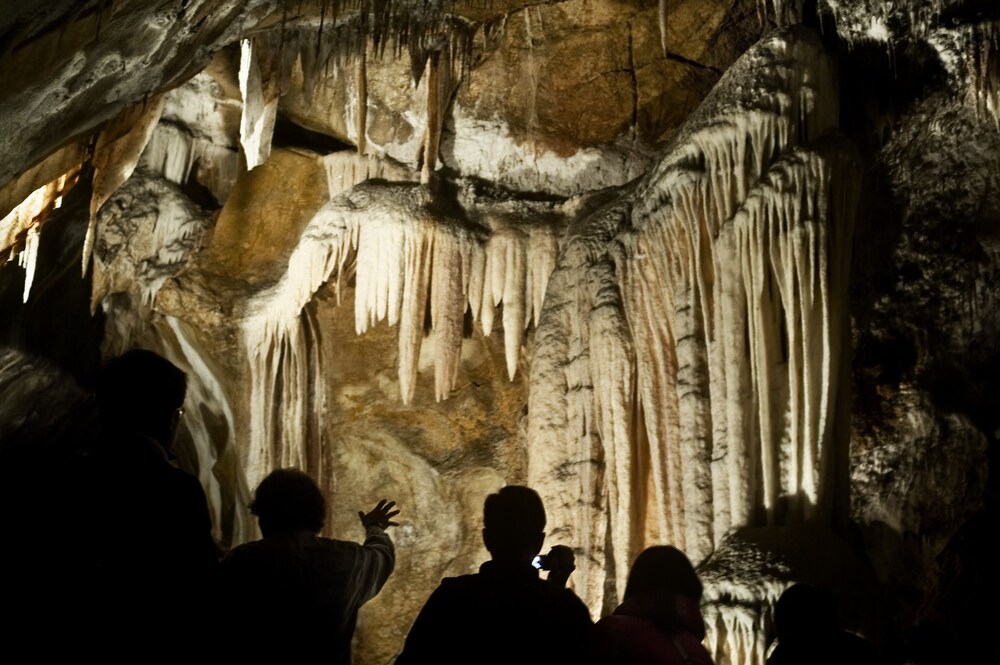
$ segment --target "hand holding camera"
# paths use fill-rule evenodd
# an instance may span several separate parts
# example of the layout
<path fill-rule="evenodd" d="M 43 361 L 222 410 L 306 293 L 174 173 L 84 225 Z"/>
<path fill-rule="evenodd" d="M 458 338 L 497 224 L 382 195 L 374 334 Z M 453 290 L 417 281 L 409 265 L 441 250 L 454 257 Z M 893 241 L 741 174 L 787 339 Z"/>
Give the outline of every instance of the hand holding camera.
<path fill-rule="evenodd" d="M 571 548 L 563 545 L 557 545 L 552 547 L 546 555 L 541 555 L 536 558 L 536 565 L 539 569 L 548 571 L 547 581 L 564 589 L 570 575 L 575 569 L 575 556 Z"/>

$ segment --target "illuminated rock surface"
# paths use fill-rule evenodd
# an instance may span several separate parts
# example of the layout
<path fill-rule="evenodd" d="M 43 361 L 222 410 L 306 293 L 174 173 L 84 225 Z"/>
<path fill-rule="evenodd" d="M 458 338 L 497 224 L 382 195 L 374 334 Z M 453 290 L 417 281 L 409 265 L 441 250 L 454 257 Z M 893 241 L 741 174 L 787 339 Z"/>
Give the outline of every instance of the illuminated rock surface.
<path fill-rule="evenodd" d="M 252 486 L 274 466 L 297 465 L 318 479 L 332 501 L 330 533 L 358 539 L 355 511 L 384 496 L 401 504 L 397 570 L 380 596 L 361 614 L 355 651 L 359 665 L 391 662 L 415 613 L 442 576 L 472 572 L 485 557 L 479 534 L 483 496 L 505 483 L 529 483 L 541 492 L 549 512 L 548 541 L 576 547 L 575 588 L 597 617 L 617 604 L 631 559 L 646 545 L 671 542 L 702 566 L 709 647 L 718 663 L 761 663 L 767 650 L 773 601 L 794 580 L 835 585 L 851 628 L 870 635 L 901 660 L 914 625 L 957 631 L 973 662 L 997 656 L 965 607 L 991 589 L 978 548 L 994 514 L 987 476 L 1000 427 L 997 262 L 1000 255 L 1000 79 L 996 7 L 976 0 L 818 0 L 819 18 L 792 0 L 565 1 L 550 3 L 354 3 L 206 0 L 151 3 L 19 2 L 0 18 L 0 260 L 0 388 L 3 443 L 57 439 L 91 411 L 85 390 L 98 359 L 137 345 L 159 351 L 191 377 L 179 460 L 206 487 L 219 544 L 230 546 L 255 536 L 246 504 Z M 33 405 L 51 394 L 49 417 Z"/>

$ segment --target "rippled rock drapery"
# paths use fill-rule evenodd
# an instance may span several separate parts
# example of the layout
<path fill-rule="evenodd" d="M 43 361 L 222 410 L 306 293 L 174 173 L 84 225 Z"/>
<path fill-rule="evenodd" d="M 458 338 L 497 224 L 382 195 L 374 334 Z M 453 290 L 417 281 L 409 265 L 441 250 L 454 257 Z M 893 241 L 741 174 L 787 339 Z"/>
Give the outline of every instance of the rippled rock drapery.
<path fill-rule="evenodd" d="M 570 237 L 551 282 L 537 335 L 529 401 L 530 479 L 549 498 L 553 523 L 567 525 L 565 536 L 586 554 L 577 581 L 591 607 L 605 604 L 607 578 L 621 591 L 631 559 L 646 545 L 670 541 L 685 549 L 695 563 L 706 559 L 733 526 L 833 518 L 836 476 L 846 474 L 845 401 L 846 286 L 858 176 L 852 153 L 837 136 L 823 138 L 837 126 L 837 107 L 828 57 L 812 33 L 792 29 L 766 38 L 732 67 L 650 174 L 584 223 Z"/>
<path fill-rule="evenodd" d="M 364 25 L 351 2 L 334 18 L 329 3 L 178 1 L 176 18 L 134 2 L 38 5 L 28 0 L 0 19 L 0 33 L 18 36 L 1 58 L 0 118 L 8 160 L 0 171 L 0 211 L 18 210 L 0 221 L 0 253 L 22 263 L 3 268 L 22 307 L 5 309 L 4 327 L 20 325 L 54 289 L 43 260 L 52 220 L 95 147 L 93 295 L 107 321 L 105 353 L 138 344 L 166 354 L 192 377 L 181 458 L 207 489 L 221 543 L 241 542 L 255 529 L 245 507 L 249 486 L 274 465 L 299 463 L 319 478 L 333 499 L 332 534 L 351 537 L 353 509 L 382 492 L 421 510 L 398 531 L 401 583 L 366 610 L 359 632 L 359 662 L 387 662 L 415 612 L 441 575 L 469 572 L 483 556 L 477 528 L 482 497 L 504 482 L 535 483 L 550 506 L 550 540 L 578 547 L 576 585 L 598 615 L 616 600 L 631 557 L 646 544 L 669 541 L 703 562 L 711 646 L 719 662 L 761 662 L 773 604 L 784 585 L 800 578 L 838 584 L 829 560 L 857 563 L 824 533 L 815 542 L 831 545 L 813 558 L 795 558 L 805 527 L 843 522 L 848 508 L 887 595 L 894 595 L 896 631 L 945 611 L 959 627 L 948 561 L 970 561 L 965 523 L 982 525 L 989 450 L 996 450 L 995 331 L 997 74 L 996 7 L 968 0 L 818 0 L 822 40 L 795 28 L 764 41 L 731 69 L 732 62 L 767 24 L 810 19 L 799 2 L 720 1 L 619 4 L 574 0 L 538 5 L 449 6 L 449 14 L 392 15 Z M 848 303 L 850 208 L 859 176 L 864 194 Z M 844 407 L 848 339 L 852 342 L 854 404 Z M 839 125 L 861 149 L 864 168 L 830 129 Z M 60 325 L 35 323 L 41 339 L 67 334 Z M 475 177 L 519 192 L 489 192 Z M 409 33 L 403 44 L 366 37 Z M 963 569 L 963 589 L 983 587 Z M 682 126 L 716 80 L 720 86 Z"/>

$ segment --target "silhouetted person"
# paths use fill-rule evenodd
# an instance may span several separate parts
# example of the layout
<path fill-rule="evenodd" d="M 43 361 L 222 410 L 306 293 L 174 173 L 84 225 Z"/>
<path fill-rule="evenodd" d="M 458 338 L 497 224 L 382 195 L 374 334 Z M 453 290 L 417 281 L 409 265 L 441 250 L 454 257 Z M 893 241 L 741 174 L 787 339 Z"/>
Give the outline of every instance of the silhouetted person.
<path fill-rule="evenodd" d="M 485 498 L 483 541 L 492 558 L 480 566 L 479 573 L 444 579 L 424 605 L 407 636 L 403 650 L 395 661 L 397 665 L 452 664 L 552 664 L 579 662 L 592 621 L 587 607 L 565 584 L 574 567 L 572 550 L 567 547 L 554 548 L 546 558 L 550 578 L 542 580 L 532 563 L 542 548 L 546 519 L 542 502 L 535 490 L 520 486 L 507 486 Z"/>
<path fill-rule="evenodd" d="M 767 665 L 831 665 L 845 663 L 853 665 L 874 665 L 879 662 L 877 651 L 872 644 L 863 638 L 840 628 L 835 599 L 827 590 L 804 583 L 797 583 L 786 589 L 776 603 L 774 621 L 778 644 L 767 660 Z"/>
<path fill-rule="evenodd" d="M 386 533 L 399 511 L 393 509 L 395 502 L 380 501 L 369 513 L 357 513 L 367 535 L 363 544 L 318 536 L 327 517 L 324 496 L 311 477 L 296 468 L 274 470 L 258 485 L 250 508 L 257 519 L 264 538 L 235 547 L 221 562 L 221 612 L 228 617 L 231 628 L 221 638 L 231 644 L 227 654 L 263 656 L 274 658 L 321 656 L 323 662 L 344 665 L 351 662 L 351 643 L 360 607 L 377 595 L 393 570 L 395 559 L 393 543 Z"/>
<path fill-rule="evenodd" d="M 705 628 L 700 609 L 702 585 L 695 570 L 685 554 L 672 546 L 652 546 L 640 553 L 631 568 L 621 604 L 609 615 L 600 619 L 595 625 L 591 637 L 591 661 L 595 665 L 711 665 L 712 659 L 702 643 L 705 636 Z"/>
<path fill-rule="evenodd" d="M 169 361 L 151 351 L 133 350 L 108 362 L 99 372 L 96 389 L 100 428 L 94 447 L 80 464 L 66 508 L 69 518 L 65 526 L 73 580 L 67 590 L 84 646 L 101 650 L 128 651 L 139 646 L 147 654 L 182 648 L 185 638 L 197 635 L 191 628 L 202 623 L 212 599 L 212 585 L 218 562 L 206 498 L 198 479 L 174 466 L 172 450 L 186 392 L 186 375 Z"/>
<path fill-rule="evenodd" d="M 69 574 L 75 540 L 68 538 L 65 529 L 68 503 L 80 500 L 75 492 L 68 491 L 68 481 L 77 478 L 79 458 L 90 441 L 96 427 L 96 405 L 92 395 L 81 390 L 72 377 L 48 362 L 11 349 L 0 348 L 0 535 L 0 598 L 7 611 L 0 625 L 0 640 L 9 647 L 14 640 L 25 638 L 41 629 L 59 631 L 76 617 L 65 609 L 68 584 L 75 576 Z"/>

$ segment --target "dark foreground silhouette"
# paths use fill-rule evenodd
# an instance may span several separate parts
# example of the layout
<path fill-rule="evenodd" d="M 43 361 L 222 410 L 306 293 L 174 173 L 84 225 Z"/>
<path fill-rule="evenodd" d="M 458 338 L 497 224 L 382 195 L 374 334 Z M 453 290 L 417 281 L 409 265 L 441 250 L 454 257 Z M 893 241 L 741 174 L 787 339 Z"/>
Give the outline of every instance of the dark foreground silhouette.
<path fill-rule="evenodd" d="M 779 642 L 767 661 L 767 665 L 831 665 L 845 663 L 853 665 L 874 665 L 881 662 L 873 645 L 863 638 L 840 628 L 835 599 L 827 590 L 804 583 L 799 583 L 791 586 L 782 593 L 775 607 L 775 631 Z"/>
<path fill-rule="evenodd" d="M 206 498 L 198 479 L 173 465 L 173 442 L 183 410 L 187 381 L 185 374 L 165 358 L 147 350 L 133 350 L 104 364 L 98 375 L 96 393 L 99 418 L 98 434 L 82 454 L 64 467 L 51 493 L 60 504 L 55 538 L 38 554 L 50 582 L 49 597 L 36 596 L 36 602 L 49 603 L 44 619 L 35 625 L 49 627 L 61 637 L 49 646 L 84 653 L 137 657 L 183 652 L 198 639 L 190 628 L 208 620 L 218 559 Z"/>
<path fill-rule="evenodd" d="M 670 546 L 652 546 L 640 553 L 630 571 L 622 602 L 611 614 L 597 621 L 591 636 L 591 664 L 596 665 L 711 665 L 712 659 L 702 644 L 706 632 L 699 605 L 702 594 L 702 585 L 692 565 L 684 553 Z"/>
<path fill-rule="evenodd" d="M 399 511 L 393 509 L 395 502 L 380 501 L 371 512 L 358 514 L 367 535 L 363 544 L 320 537 L 326 515 L 325 498 L 311 477 L 296 469 L 278 469 L 267 476 L 256 489 L 250 511 L 257 516 L 263 539 L 235 547 L 222 561 L 220 579 L 221 613 L 226 618 L 222 649 L 228 656 L 259 658 L 263 656 L 277 663 L 294 657 L 321 656 L 323 662 L 344 665 L 351 663 L 351 644 L 359 608 L 379 592 L 391 574 L 395 563 L 394 547 L 385 530 L 397 524 L 391 520 Z"/>
<path fill-rule="evenodd" d="M 532 562 L 541 550 L 545 535 L 545 512 L 539 495 L 528 487 L 508 486 L 487 497 L 484 506 L 483 540 L 492 559 L 482 564 L 478 573 L 445 579 L 429 598 L 412 626 L 396 665 L 410 665 L 468 663 L 491 664 L 498 663 L 544 664 L 581 662 L 592 622 L 586 605 L 565 584 L 574 567 L 572 551 L 565 547 L 555 548 L 545 559 L 550 571 L 549 579 L 541 579 Z"/>

